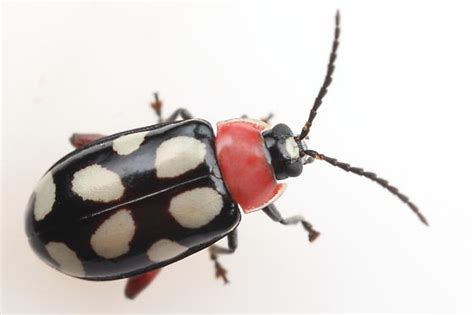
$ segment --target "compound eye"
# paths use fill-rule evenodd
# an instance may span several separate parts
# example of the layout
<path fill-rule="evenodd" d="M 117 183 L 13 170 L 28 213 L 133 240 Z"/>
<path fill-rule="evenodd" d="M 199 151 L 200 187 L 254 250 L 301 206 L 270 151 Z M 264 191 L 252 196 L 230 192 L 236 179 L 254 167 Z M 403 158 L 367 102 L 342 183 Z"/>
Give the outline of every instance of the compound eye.
<path fill-rule="evenodd" d="M 287 153 L 292 160 L 297 159 L 300 157 L 298 144 L 297 143 L 293 137 L 290 137 L 285 140 L 285 149 Z"/>

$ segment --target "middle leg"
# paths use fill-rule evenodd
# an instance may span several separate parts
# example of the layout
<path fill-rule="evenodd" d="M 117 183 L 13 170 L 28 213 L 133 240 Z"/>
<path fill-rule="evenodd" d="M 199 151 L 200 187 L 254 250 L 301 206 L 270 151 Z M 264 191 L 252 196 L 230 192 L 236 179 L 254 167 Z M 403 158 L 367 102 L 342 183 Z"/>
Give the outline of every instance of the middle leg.
<path fill-rule="evenodd" d="M 155 91 L 154 96 L 155 100 L 151 103 L 151 107 L 154 109 L 156 114 L 157 114 L 159 123 L 165 123 L 177 121 L 175 120 L 179 117 L 180 117 L 184 120 L 192 119 L 193 115 L 186 109 L 182 108 L 180 108 L 176 110 L 167 118 L 166 119 L 162 117 L 161 111 L 163 104 L 161 100 L 159 98 L 159 94 Z"/>
<path fill-rule="evenodd" d="M 209 249 L 210 253 L 210 258 L 214 261 L 215 269 L 215 274 L 216 278 L 222 278 L 225 284 L 229 283 L 227 276 L 226 277 L 227 271 L 218 261 L 218 256 L 224 254 L 230 254 L 234 253 L 237 248 L 238 243 L 237 240 L 237 229 L 235 229 L 227 236 L 228 248 L 216 245 L 212 245 Z"/>

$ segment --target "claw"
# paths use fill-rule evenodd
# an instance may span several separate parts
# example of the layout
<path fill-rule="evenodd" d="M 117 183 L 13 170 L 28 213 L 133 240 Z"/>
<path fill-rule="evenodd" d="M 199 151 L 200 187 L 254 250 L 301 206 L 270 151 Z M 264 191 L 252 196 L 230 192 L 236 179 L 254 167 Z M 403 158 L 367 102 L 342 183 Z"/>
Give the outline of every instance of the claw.
<path fill-rule="evenodd" d="M 304 228 L 308 233 L 308 237 L 310 242 L 314 242 L 319 236 L 320 234 L 321 233 L 313 229 L 311 224 L 310 223 L 306 221 L 302 221 L 302 224 Z"/>
<path fill-rule="evenodd" d="M 221 266 L 218 262 L 215 262 L 215 277 L 218 278 L 222 278 L 224 282 L 224 284 L 228 284 L 229 282 L 229 281 L 226 275 L 227 275 L 227 270 Z"/>
<path fill-rule="evenodd" d="M 308 237 L 310 242 L 313 242 L 319 237 L 320 233 L 316 231 L 312 230 L 308 232 L 310 233 L 309 234 Z"/>
<path fill-rule="evenodd" d="M 217 259 L 217 255 L 212 251 L 213 248 L 211 247 L 211 260 L 215 261 L 214 262 L 215 268 L 215 276 L 217 279 L 222 278 L 224 282 L 224 284 L 228 284 L 229 282 L 228 278 L 227 277 L 227 270 L 219 263 Z"/>

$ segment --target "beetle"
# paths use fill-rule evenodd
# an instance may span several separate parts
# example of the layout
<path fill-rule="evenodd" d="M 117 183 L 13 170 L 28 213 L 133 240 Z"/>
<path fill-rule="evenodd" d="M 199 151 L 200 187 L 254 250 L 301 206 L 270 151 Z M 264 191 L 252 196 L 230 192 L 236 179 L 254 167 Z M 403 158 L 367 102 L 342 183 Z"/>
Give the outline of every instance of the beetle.
<path fill-rule="evenodd" d="M 272 127 L 266 121 L 241 118 L 218 122 L 216 136 L 210 123 L 193 117 L 188 110 L 180 108 L 166 119 L 161 116 L 162 103 L 156 93 L 152 104 L 160 123 L 151 126 L 125 131 L 109 136 L 97 134 L 73 134 L 70 141 L 77 149 L 56 162 L 42 178 L 33 193 L 27 206 L 26 231 L 31 245 L 36 254 L 49 265 L 70 276 L 88 280 L 110 280 L 127 278 L 126 297 L 133 298 L 146 287 L 163 267 L 208 247 L 217 277 L 228 283 L 226 271 L 217 259 L 220 255 L 233 253 L 237 247 L 237 227 L 241 219 L 239 208 L 246 214 L 260 209 L 273 220 L 285 225 L 301 224 L 308 234 L 309 241 L 314 241 L 320 234 L 302 216 L 284 218 L 274 204 L 285 188 L 285 184 L 278 181 L 301 175 L 304 166 L 316 160 L 324 161 L 346 171 L 371 179 L 406 203 L 424 224 L 429 224 L 415 205 L 396 188 L 375 174 L 339 161 L 308 148 L 305 142 L 317 112 L 332 80 L 340 34 L 340 14 L 336 13 L 333 43 L 324 82 L 315 100 L 307 120 L 299 134 L 295 135 L 286 124 L 278 124 Z M 212 245 L 225 236 L 229 242 L 227 247 Z"/>

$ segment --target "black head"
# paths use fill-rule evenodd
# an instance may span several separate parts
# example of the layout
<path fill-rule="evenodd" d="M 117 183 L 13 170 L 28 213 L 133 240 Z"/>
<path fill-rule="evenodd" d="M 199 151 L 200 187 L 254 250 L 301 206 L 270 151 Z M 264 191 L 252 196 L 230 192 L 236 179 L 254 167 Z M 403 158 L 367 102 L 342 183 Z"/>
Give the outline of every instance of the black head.
<path fill-rule="evenodd" d="M 263 133 L 265 144 L 270 153 L 271 161 L 276 177 L 279 180 L 285 179 L 289 177 L 295 177 L 301 175 L 303 168 L 303 162 L 300 156 L 301 148 L 291 129 L 286 124 L 276 124 L 273 128 L 268 130 Z"/>

